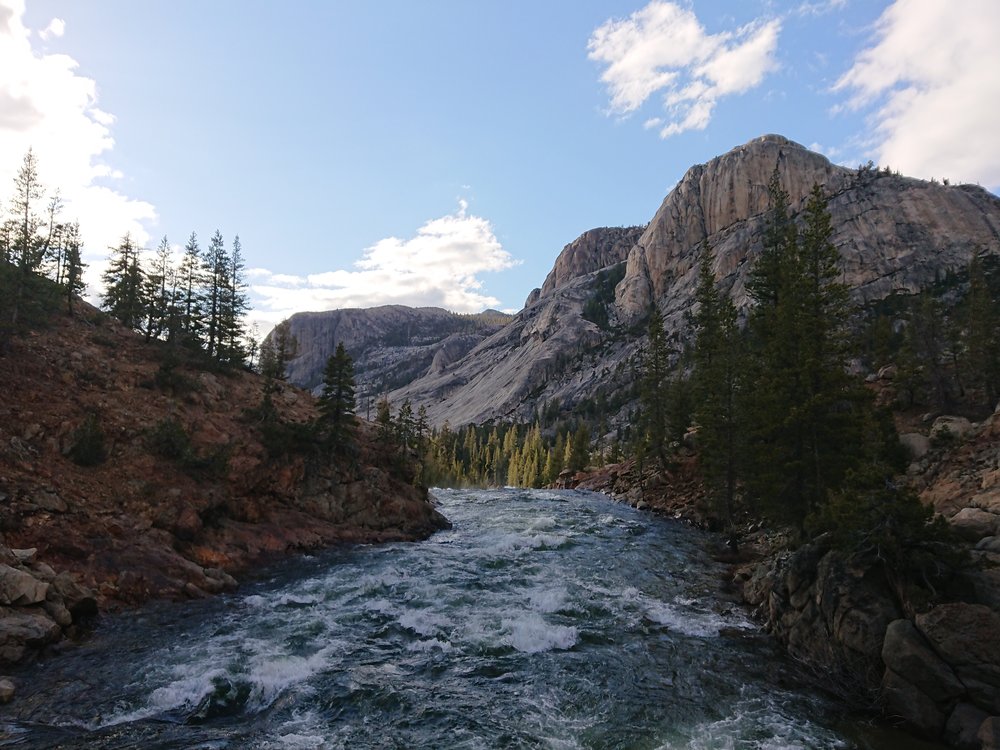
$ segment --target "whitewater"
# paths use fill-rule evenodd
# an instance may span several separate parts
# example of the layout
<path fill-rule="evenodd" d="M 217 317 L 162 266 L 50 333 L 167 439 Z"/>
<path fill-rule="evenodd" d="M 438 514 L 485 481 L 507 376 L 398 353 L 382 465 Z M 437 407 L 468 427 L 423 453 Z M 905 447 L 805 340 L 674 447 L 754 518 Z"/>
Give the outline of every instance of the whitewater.
<path fill-rule="evenodd" d="M 18 673 L 19 698 L 0 712 L 0 748 L 293 748 L 632 748 L 667 749 L 889 748 L 893 739 L 846 715 L 761 632 L 740 606 L 721 592 L 725 569 L 711 559 L 712 536 L 589 493 L 511 490 L 435 490 L 436 501 L 454 527 L 420 543 L 344 547 L 282 563 L 231 595 L 200 602 L 161 604 L 105 619 L 85 643 Z"/>

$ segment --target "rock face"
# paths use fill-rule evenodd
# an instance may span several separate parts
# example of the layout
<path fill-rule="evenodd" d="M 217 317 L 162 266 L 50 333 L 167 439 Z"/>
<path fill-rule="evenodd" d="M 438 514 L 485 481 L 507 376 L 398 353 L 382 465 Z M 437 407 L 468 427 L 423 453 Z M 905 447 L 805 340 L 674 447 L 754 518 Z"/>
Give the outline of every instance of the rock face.
<path fill-rule="evenodd" d="M 547 276 L 541 288 L 536 290 L 529 296 L 526 307 L 577 278 L 617 264 L 625 260 L 644 232 L 645 227 L 616 227 L 614 228 L 596 228 L 585 232 L 575 240 L 564 247 L 558 256 L 552 269 Z"/>
<path fill-rule="evenodd" d="M 871 170 L 851 170 L 831 164 L 826 158 L 780 136 L 768 134 L 688 171 L 637 238 L 638 228 L 589 231 L 564 249 L 542 288 L 529 296 L 525 308 L 507 325 L 445 368 L 436 369 L 390 393 L 393 403 L 406 398 L 426 407 L 433 423 L 479 423 L 493 419 L 529 419 L 544 402 L 570 405 L 601 397 L 613 402 L 616 394 L 631 382 L 629 373 L 644 339 L 644 319 L 655 302 L 669 335 L 685 335 L 685 317 L 693 305 L 700 246 L 706 239 L 714 249 L 717 286 L 729 292 L 741 310 L 749 304 L 746 288 L 750 266 L 761 250 L 768 206 L 767 185 L 776 166 L 794 212 L 802 208 L 814 182 L 829 195 L 835 245 L 841 253 L 842 278 L 858 302 L 876 301 L 894 292 L 914 292 L 948 269 L 965 268 L 974 251 L 1000 253 L 1000 199 L 975 185 L 946 186 Z M 622 258 L 622 249 L 635 238 L 625 257 L 625 275 L 612 290 L 606 290 L 610 268 Z M 607 326 L 598 325 L 584 317 L 585 306 L 604 299 Z"/>
<path fill-rule="evenodd" d="M 266 430 L 252 409 L 263 396 L 258 377 L 248 372 L 207 372 L 155 342 L 151 345 L 97 311 L 81 304 L 75 317 L 56 316 L 45 329 L 14 340 L 10 354 L 0 358 L 0 380 L 5 392 L 0 414 L 0 664 L 29 656 L 53 641 L 73 634 L 78 622 L 104 609 L 133 605 L 154 597 L 181 599 L 206 596 L 235 586 L 234 576 L 277 556 L 333 543 L 420 539 L 447 525 L 415 478 L 415 463 L 379 444 L 369 423 L 359 423 L 356 448 L 348 458 L 310 449 L 295 428 L 316 418 L 315 400 L 302 390 L 284 384 L 272 397 L 285 428 Z M 70 458 L 87 422 L 98 425 L 105 461 L 81 466 Z"/>
<path fill-rule="evenodd" d="M 294 314 L 289 320 L 290 328 L 298 343 L 298 356 L 289 363 L 287 373 L 291 383 L 318 393 L 327 359 L 335 350 L 338 343 L 342 343 L 354 360 L 359 404 L 364 404 L 367 397 L 377 398 L 390 390 L 420 377 L 430 370 L 442 367 L 467 353 L 477 344 L 511 319 L 495 310 L 471 316 L 457 314 L 438 308 L 415 308 L 393 305 L 366 309 L 349 309 Z"/>
<path fill-rule="evenodd" d="M 771 559 L 743 576 L 744 598 L 762 614 L 771 630 L 796 658 L 825 674 L 825 685 L 851 699 L 876 695 L 887 718 L 929 738 L 946 740 L 954 746 L 979 748 L 977 734 L 1000 714 L 1000 612 L 982 604 L 962 601 L 943 603 L 913 617 L 904 616 L 885 577 L 877 569 L 843 557 L 818 540 L 787 556 Z"/>

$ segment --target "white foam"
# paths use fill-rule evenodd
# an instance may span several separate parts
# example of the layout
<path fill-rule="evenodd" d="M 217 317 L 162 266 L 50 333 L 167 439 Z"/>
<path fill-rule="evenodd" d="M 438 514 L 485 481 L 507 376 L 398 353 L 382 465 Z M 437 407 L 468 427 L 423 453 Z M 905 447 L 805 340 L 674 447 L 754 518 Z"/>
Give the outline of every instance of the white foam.
<path fill-rule="evenodd" d="M 554 625 L 545 622 L 541 616 L 535 613 L 529 613 L 515 619 L 503 619 L 502 628 L 508 633 L 505 637 L 504 641 L 517 650 L 524 653 L 536 653 L 554 650 L 565 650 L 573 647 L 578 639 L 578 632 L 575 627 Z"/>
<path fill-rule="evenodd" d="M 536 589 L 529 593 L 528 599 L 533 609 L 545 613 L 552 613 L 567 608 L 568 591 L 563 587 L 548 589 Z"/>

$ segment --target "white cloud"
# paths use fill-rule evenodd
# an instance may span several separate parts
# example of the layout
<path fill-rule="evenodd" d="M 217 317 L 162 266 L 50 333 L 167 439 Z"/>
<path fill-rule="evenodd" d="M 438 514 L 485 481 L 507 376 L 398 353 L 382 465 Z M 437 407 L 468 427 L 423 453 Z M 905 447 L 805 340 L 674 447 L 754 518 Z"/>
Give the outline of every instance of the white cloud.
<path fill-rule="evenodd" d="M 392 237 L 380 240 L 364 251 L 352 270 L 335 270 L 301 277 L 273 273 L 266 269 L 252 269 L 248 272 L 256 317 L 267 323 L 274 324 L 296 312 L 398 304 L 441 307 L 458 312 L 475 312 L 500 305 L 500 301 L 484 292 L 479 274 L 509 269 L 518 263 L 502 247 L 489 221 L 467 213 L 467 203 L 461 199 L 456 213 L 428 221 L 418 229 L 415 236 L 407 239 Z"/>
<path fill-rule="evenodd" d="M 706 128 L 716 104 L 721 97 L 745 92 L 759 85 L 767 74 L 776 68 L 775 53 L 782 22 L 776 19 L 755 21 L 732 32 L 708 34 L 693 12 L 673 2 L 655 0 L 626 19 L 608 21 L 594 31 L 588 43 L 588 58 L 607 65 L 601 76 L 609 91 L 611 111 L 625 116 L 639 109 L 655 94 L 661 93 L 666 114 L 660 134 L 664 138 L 688 130 Z M 645 127 L 659 126 L 661 118 L 651 118 L 645 121 Z"/>
<path fill-rule="evenodd" d="M 47 40 L 54 37 L 58 38 L 63 36 L 65 32 L 65 23 L 63 19 L 58 18 L 54 18 L 45 29 L 38 33 L 42 40 Z"/>
<path fill-rule="evenodd" d="M 946 178 L 956 181 L 977 181 L 995 190 L 1000 184 L 1000 139 L 996 138 L 1000 121 L 1000 47 L 996 39 L 1000 24 L 1000 4 L 993 0 L 965 0 L 958 5 L 930 0 L 896 0 L 876 22 L 873 44 L 858 55 L 852 66 L 835 85 L 835 91 L 850 92 L 849 108 L 859 109 L 871 106 L 874 135 L 869 154 L 879 162 L 915 176 Z"/>
<path fill-rule="evenodd" d="M 24 25 L 24 0 L 0 0 L 0 210 L 13 192 L 12 180 L 30 146 L 38 159 L 40 177 L 49 197 L 58 189 L 65 205 L 62 216 L 66 220 L 79 220 L 86 251 L 84 260 L 90 264 L 86 280 L 93 282 L 99 274 L 109 246 L 113 245 L 128 231 L 141 244 L 150 239 L 144 223 L 156 217 L 152 204 L 130 198 L 107 184 L 121 175 L 102 159 L 115 145 L 110 128 L 115 119 L 97 107 L 96 81 L 77 74 L 77 62 L 65 54 L 42 54 L 32 48 L 31 33 Z M 66 24 L 56 18 L 39 35 L 43 40 L 61 36 Z"/>

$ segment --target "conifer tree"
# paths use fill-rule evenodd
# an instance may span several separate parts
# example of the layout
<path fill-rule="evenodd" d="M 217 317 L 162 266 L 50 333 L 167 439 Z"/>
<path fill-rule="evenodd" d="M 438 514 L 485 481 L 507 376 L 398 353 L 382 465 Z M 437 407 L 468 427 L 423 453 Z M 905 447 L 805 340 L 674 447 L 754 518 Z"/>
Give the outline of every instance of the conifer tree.
<path fill-rule="evenodd" d="M 335 353 L 328 358 L 324 371 L 323 385 L 318 405 L 321 416 L 321 424 L 325 429 L 328 443 L 335 451 L 343 451 L 350 443 L 353 436 L 354 414 L 356 408 L 354 370 L 353 361 L 341 342 L 337 347 Z"/>
<path fill-rule="evenodd" d="M 0 354 L 6 350 L 14 333 L 20 328 L 23 319 L 31 319 L 47 308 L 45 290 L 37 275 L 48 250 L 52 237 L 42 232 L 44 222 L 37 212 L 37 206 L 44 198 L 44 191 L 38 173 L 38 164 L 33 152 L 29 148 L 14 179 L 15 191 L 8 205 L 9 219 L 4 223 L 0 269 Z"/>
<path fill-rule="evenodd" d="M 698 427 L 699 460 L 711 503 L 727 524 L 732 524 L 735 512 L 739 459 L 743 451 L 741 438 L 744 427 L 740 411 L 741 386 L 745 365 L 736 309 L 729 296 L 716 292 L 712 249 L 706 245 L 702 252 L 696 296 L 694 367 L 695 417 Z"/>
<path fill-rule="evenodd" d="M 63 271 L 61 275 L 64 287 L 67 314 L 73 316 L 73 304 L 76 297 L 82 293 L 86 287 L 82 277 L 85 266 L 82 260 L 82 243 L 78 221 L 67 226 L 63 259 Z"/>
<path fill-rule="evenodd" d="M 231 363 L 237 363 L 243 360 L 247 355 L 243 342 L 246 335 L 245 319 L 249 306 L 245 276 L 245 266 L 240 239 L 238 235 L 233 240 L 231 252 L 228 257 L 228 266 L 221 298 L 220 327 L 220 360 Z"/>
<path fill-rule="evenodd" d="M 969 266 L 969 291 L 964 302 L 964 339 L 967 365 L 971 382 L 981 391 L 984 408 L 992 409 L 996 406 L 1000 384 L 1000 308 L 993 298 L 979 258 L 974 256 Z"/>
<path fill-rule="evenodd" d="M 778 231 L 785 219 L 779 212 L 767 236 L 777 245 L 766 247 L 752 273 L 751 293 L 757 303 L 749 319 L 751 350 L 749 400 L 750 446 L 745 474 L 748 494 L 766 514 L 803 528 L 806 517 L 818 508 L 833 487 L 837 486 L 854 460 L 850 452 L 860 444 L 857 407 L 860 394 L 847 375 L 844 325 L 847 315 L 846 287 L 836 282 L 838 253 L 830 241 L 832 230 L 824 196 L 817 185 L 813 190 L 805 211 L 803 232 L 794 239 L 789 231 Z M 787 206 L 787 195 L 772 195 L 773 206 Z"/>
<path fill-rule="evenodd" d="M 386 446 L 392 445 L 395 441 L 395 435 L 390 404 L 387 398 L 384 397 L 377 402 L 376 411 L 376 416 L 377 434 L 379 442 Z"/>
<path fill-rule="evenodd" d="M 652 456 L 661 470 L 666 468 L 668 461 L 669 407 L 666 385 L 669 367 L 669 352 L 661 316 L 655 306 L 650 311 L 648 330 L 648 346 L 643 361 L 640 388 L 640 398 L 642 421 L 642 436 L 644 444 L 644 454 Z"/>
<path fill-rule="evenodd" d="M 145 302 L 144 275 L 140 265 L 138 246 L 134 244 L 129 233 L 125 233 L 117 247 L 113 248 L 108 267 L 102 276 L 105 289 L 102 299 L 103 308 L 117 318 L 126 326 L 138 330 L 144 321 L 146 307 Z"/>
<path fill-rule="evenodd" d="M 202 283 L 204 276 L 202 268 L 201 252 L 196 233 L 192 232 L 184 248 L 179 270 L 179 303 L 181 318 L 181 329 L 187 336 L 188 343 L 194 345 L 200 341 L 203 314 Z"/>
<path fill-rule="evenodd" d="M 229 283 L 229 268 L 230 260 L 220 231 L 216 229 L 204 254 L 202 268 L 206 282 L 205 299 L 206 347 L 209 357 L 221 359 L 220 352 L 225 335 L 223 321 L 226 316 L 225 300 Z"/>

